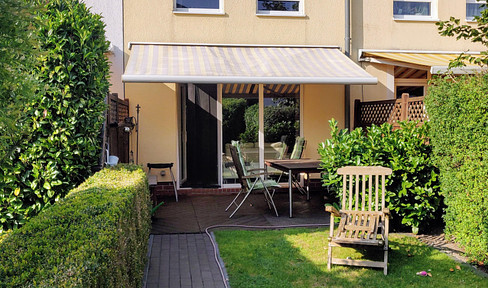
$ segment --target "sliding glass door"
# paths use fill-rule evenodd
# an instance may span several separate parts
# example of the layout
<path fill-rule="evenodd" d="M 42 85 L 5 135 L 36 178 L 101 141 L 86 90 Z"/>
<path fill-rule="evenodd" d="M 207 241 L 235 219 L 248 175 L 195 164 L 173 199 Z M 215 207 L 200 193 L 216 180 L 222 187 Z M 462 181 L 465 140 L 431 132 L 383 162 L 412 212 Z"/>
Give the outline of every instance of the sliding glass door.
<path fill-rule="evenodd" d="M 222 184 L 229 184 L 237 183 L 237 177 L 230 153 L 231 140 L 240 141 L 245 165 L 249 169 L 261 167 L 265 165 L 259 159 L 276 159 L 286 157 L 287 147 L 291 147 L 287 153 L 291 153 L 295 139 L 300 133 L 300 85 L 277 85 L 239 84 L 224 84 L 222 90 L 222 173 Z M 260 127 L 264 127 L 264 143 L 259 144 Z M 262 118 L 259 113 L 263 113 Z"/>

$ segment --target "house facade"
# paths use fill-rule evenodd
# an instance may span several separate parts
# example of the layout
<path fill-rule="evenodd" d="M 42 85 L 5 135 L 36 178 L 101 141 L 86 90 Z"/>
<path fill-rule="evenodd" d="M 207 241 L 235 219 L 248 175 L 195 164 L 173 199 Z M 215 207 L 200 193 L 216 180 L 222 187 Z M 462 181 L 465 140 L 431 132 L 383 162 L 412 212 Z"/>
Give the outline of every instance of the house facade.
<path fill-rule="evenodd" d="M 178 187 L 236 187 L 236 177 L 229 162 L 228 147 L 231 140 L 240 140 L 246 155 L 246 166 L 263 167 L 265 159 L 280 157 L 285 146 L 292 146 L 295 136 L 304 136 L 307 143 L 302 157 L 318 159 L 317 146 L 330 136 L 328 121 L 333 118 L 339 121 L 339 127 L 350 126 L 354 100 L 369 101 L 395 98 L 405 92 L 414 95 L 424 94 L 428 79 L 447 65 L 450 56 L 463 51 L 480 52 L 484 47 L 464 41 L 439 36 L 434 22 L 454 16 L 472 24 L 472 16 L 479 12 L 479 4 L 474 1 L 406 0 L 355 0 L 351 1 L 313 0 L 284 0 L 274 1 L 260 0 L 238 1 L 216 0 L 146 0 L 142 1 L 123 1 L 123 41 L 124 69 L 122 79 L 111 78 L 113 82 L 123 81 L 125 96 L 130 101 L 130 115 L 136 116 L 139 107 L 137 132 L 131 131 L 131 148 L 134 160 L 145 167 L 147 163 L 173 162 Z M 160 181 L 170 181 L 169 176 L 158 176 Z M 350 50 L 350 59 L 343 54 Z"/>

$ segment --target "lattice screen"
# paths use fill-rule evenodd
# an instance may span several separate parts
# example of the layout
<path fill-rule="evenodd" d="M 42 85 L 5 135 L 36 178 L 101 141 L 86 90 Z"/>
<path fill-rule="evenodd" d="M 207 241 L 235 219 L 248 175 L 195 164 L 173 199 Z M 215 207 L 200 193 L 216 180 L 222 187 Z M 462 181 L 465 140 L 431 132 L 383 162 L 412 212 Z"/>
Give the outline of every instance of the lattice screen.
<path fill-rule="evenodd" d="M 408 93 L 401 98 L 402 99 L 368 102 L 355 102 L 355 120 L 354 118 L 355 127 L 361 127 L 365 128 L 370 126 L 373 124 L 380 125 L 386 122 L 392 124 L 397 128 L 400 126 L 394 125 L 399 121 L 409 120 L 412 121 L 418 121 L 422 123 L 426 120 L 427 116 L 425 112 L 424 97 L 408 97 Z"/>

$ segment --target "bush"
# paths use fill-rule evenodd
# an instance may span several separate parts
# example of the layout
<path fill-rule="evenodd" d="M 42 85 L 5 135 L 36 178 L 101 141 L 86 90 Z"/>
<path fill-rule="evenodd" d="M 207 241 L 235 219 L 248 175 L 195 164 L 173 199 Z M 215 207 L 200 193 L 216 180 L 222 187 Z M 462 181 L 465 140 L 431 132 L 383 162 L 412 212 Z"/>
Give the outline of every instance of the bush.
<path fill-rule="evenodd" d="M 386 187 L 387 191 L 386 200 L 393 215 L 392 226 L 397 229 L 402 229 L 402 225 L 410 226 L 415 233 L 419 227 L 424 227 L 429 224 L 429 220 L 437 219 L 441 211 L 442 199 L 439 192 L 438 175 L 438 169 L 433 166 L 431 158 L 431 147 L 427 142 L 428 123 L 417 128 L 414 122 L 400 122 L 401 129 L 393 130 L 391 125 L 387 123 L 380 126 L 370 126 L 365 134 L 361 127 L 349 132 L 345 130 L 338 130 L 337 121 L 333 120 L 330 123 L 332 137 L 321 144 L 318 150 L 322 160 L 321 166 L 324 170 L 323 179 L 323 184 L 332 187 L 339 199 L 342 192 L 342 178 L 336 174 L 338 168 L 345 166 L 374 166 L 378 165 L 391 168 L 393 172 L 387 179 Z"/>
<path fill-rule="evenodd" d="M 441 172 L 441 190 L 447 206 L 444 218 L 446 225 L 446 237 L 453 237 L 463 246 L 471 259 L 487 263 L 488 258 L 488 144 L 488 76 L 487 74 L 472 76 L 461 76 L 454 79 L 440 77 L 433 81 L 426 99 L 426 105 L 432 124 L 430 136 L 433 147 L 434 160 Z"/>
<path fill-rule="evenodd" d="M 146 176 L 139 166 L 118 166 L 100 171 L 77 188 L 73 190 L 63 199 L 29 220 L 23 227 L 10 232 L 0 244 L 0 287 L 137 287 L 141 286 L 145 263 L 150 226 L 150 206 L 148 186 Z"/>
<path fill-rule="evenodd" d="M 34 80 L 31 74 L 32 70 L 35 65 L 36 53 L 36 47 L 35 34 L 32 25 L 35 9 L 32 1 L 18 0 L 1 0 L 0 5 L 0 86 L 0 129 L 0 163 L 12 153 L 12 146 L 15 146 L 21 137 L 23 132 L 21 128 L 17 123 L 21 116 L 26 104 L 30 101 L 34 94 Z"/>
<path fill-rule="evenodd" d="M 84 4 L 76 0 L 57 0 L 53 1 L 37 1 L 45 7 L 39 10 L 37 20 L 33 23 L 37 30 L 37 37 L 40 42 L 40 62 L 33 72 L 40 84 L 36 97 L 31 103 L 24 103 L 27 107 L 23 121 L 27 133 L 12 150 L 16 151 L 0 167 L 0 229 L 11 229 L 20 226 L 31 216 L 65 196 L 66 192 L 75 187 L 91 175 L 98 163 L 101 146 L 100 135 L 105 107 L 104 100 L 108 92 L 108 84 L 109 67 L 107 58 L 104 54 L 108 49 L 109 45 L 104 36 L 104 25 L 100 16 L 91 14 Z"/>

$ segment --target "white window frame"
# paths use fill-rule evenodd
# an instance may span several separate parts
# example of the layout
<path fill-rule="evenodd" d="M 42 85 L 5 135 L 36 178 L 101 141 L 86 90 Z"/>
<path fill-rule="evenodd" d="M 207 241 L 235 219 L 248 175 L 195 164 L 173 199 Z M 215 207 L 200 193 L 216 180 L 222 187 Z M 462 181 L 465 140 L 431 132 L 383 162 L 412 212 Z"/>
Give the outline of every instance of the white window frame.
<path fill-rule="evenodd" d="M 304 6 L 304 4 L 305 0 L 277 0 L 275 1 L 288 2 L 299 2 L 299 10 L 297 11 L 288 11 L 268 10 L 259 10 L 259 3 L 258 5 L 259 0 L 256 0 L 256 15 L 259 16 L 266 16 L 297 17 L 305 17 Z"/>
<path fill-rule="evenodd" d="M 486 1 L 469 0 L 466 0 L 466 7 L 467 5 L 468 4 L 486 4 Z M 474 16 L 468 16 L 467 13 L 467 8 L 465 12 L 466 16 L 466 21 L 469 22 L 476 22 L 476 19 L 475 21 Z"/>
<path fill-rule="evenodd" d="M 394 0 L 393 3 L 396 2 L 427 2 L 431 4 L 430 6 L 431 10 L 431 15 L 393 15 L 394 20 L 415 21 L 439 21 L 438 16 L 438 0 Z"/>
<path fill-rule="evenodd" d="M 223 15 L 225 14 L 224 9 L 224 0 L 219 0 L 219 8 L 217 9 L 196 8 L 178 8 L 177 5 L 177 0 L 173 0 L 173 13 L 178 14 L 178 13 L 185 14 L 206 14 L 219 15 Z"/>

